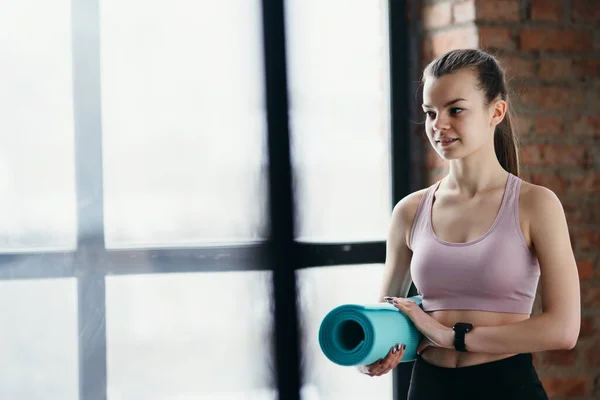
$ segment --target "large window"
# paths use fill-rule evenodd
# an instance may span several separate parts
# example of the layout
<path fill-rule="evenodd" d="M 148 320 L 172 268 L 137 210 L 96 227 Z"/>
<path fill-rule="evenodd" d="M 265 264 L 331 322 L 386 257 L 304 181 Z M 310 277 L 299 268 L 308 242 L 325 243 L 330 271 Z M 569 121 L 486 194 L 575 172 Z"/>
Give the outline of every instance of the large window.
<path fill-rule="evenodd" d="M 3 1 L 0 5 L 0 50 L 2 54 L 0 69 L 0 206 L 2 211 L 0 226 L 0 252 L 33 252 L 52 250 L 71 250 L 75 248 L 76 234 L 76 215 L 73 147 L 74 143 L 73 98 L 72 94 L 73 78 L 72 70 L 70 4 L 68 0 L 49 1 L 35 0 Z"/>
<path fill-rule="evenodd" d="M 276 316 L 277 267 L 264 254 L 270 239 L 269 172 L 275 170 L 269 158 L 269 120 L 266 66 L 273 60 L 266 55 L 264 29 L 285 17 L 288 117 L 296 228 L 294 240 L 301 266 L 290 274 L 297 281 L 298 328 L 301 351 L 299 389 L 302 400 L 336 400 L 357 396 L 393 399 L 394 376 L 373 379 L 327 361 L 319 349 L 317 338 L 318 326 L 329 309 L 346 302 L 376 302 L 383 272 L 384 242 L 398 181 L 392 90 L 390 2 L 381 0 L 281 0 L 285 10 L 280 16 L 262 13 L 273 1 L 195 0 L 5 0 L 0 11 L 0 118 L 0 320 L 3 361 L 0 365 L 0 398 L 15 400 L 161 400 L 165 399 L 272 400 L 278 397 L 277 346 L 273 338 L 283 326 Z"/>
<path fill-rule="evenodd" d="M 273 368 L 270 344 L 273 324 L 270 309 L 270 274 L 266 271 L 243 272 L 216 272 L 109 277 L 107 284 L 107 324 L 108 398 L 113 400 L 146 399 L 272 399 L 277 390 L 273 383 Z"/>
<path fill-rule="evenodd" d="M 290 111 L 290 130 L 297 202 L 297 240 L 307 243 L 333 243 L 337 244 L 384 240 L 391 209 L 391 182 L 390 111 L 387 3 L 382 1 L 342 0 L 286 0 L 286 8 Z M 361 375 L 353 368 L 343 368 L 332 363 L 323 356 L 317 341 L 319 323 L 330 309 L 346 302 L 376 302 L 380 289 L 382 267 L 360 265 L 352 267 L 338 265 L 299 271 L 301 337 L 303 354 L 304 400 L 363 398 L 392 399 L 392 374 L 378 380 Z"/>
<path fill-rule="evenodd" d="M 0 365 L 0 399 L 23 399 L 78 400 L 77 299 L 76 281 L 73 277 L 62 279 L 17 280 L 0 282 L 0 327 L 0 347 L 2 354 L 2 361 Z"/>
<path fill-rule="evenodd" d="M 286 0 L 286 6 L 289 70 L 290 130 L 297 187 L 298 221 L 298 240 L 314 242 L 342 242 L 380 240 L 384 239 L 391 207 L 389 73 L 387 7 L 384 1 L 342 0 Z"/>
<path fill-rule="evenodd" d="M 266 189 L 264 175 L 266 160 L 266 122 L 265 118 L 260 1 L 213 1 L 179 0 L 149 2 L 144 0 L 100 0 L 102 123 L 106 242 L 108 248 L 139 247 L 192 246 L 265 239 Z"/>

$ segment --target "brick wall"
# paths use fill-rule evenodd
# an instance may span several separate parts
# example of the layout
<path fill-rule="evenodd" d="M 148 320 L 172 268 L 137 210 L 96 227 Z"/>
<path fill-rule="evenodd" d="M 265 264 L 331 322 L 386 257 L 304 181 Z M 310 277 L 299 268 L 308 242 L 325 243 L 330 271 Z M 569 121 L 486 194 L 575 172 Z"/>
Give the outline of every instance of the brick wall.
<path fill-rule="evenodd" d="M 506 68 L 518 121 L 523 179 L 549 187 L 561 198 L 567 216 L 580 276 L 582 296 L 582 327 L 579 342 L 574 350 L 545 352 L 535 355 L 536 367 L 552 399 L 600 399 L 600 0 L 438 0 L 425 2 L 421 11 L 423 34 L 423 67 L 434 57 L 454 48 L 477 47 L 490 51 L 498 57 Z M 446 173 L 446 166 L 427 144 L 427 179 L 431 184 Z M 421 126 L 416 129 L 423 135 Z"/>

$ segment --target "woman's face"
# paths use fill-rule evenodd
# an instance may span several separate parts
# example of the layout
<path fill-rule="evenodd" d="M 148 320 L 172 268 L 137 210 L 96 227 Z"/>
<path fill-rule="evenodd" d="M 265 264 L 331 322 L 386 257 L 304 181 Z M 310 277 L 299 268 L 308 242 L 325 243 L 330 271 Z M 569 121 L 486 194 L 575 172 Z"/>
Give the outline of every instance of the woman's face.
<path fill-rule="evenodd" d="M 431 144 L 440 157 L 446 160 L 460 159 L 472 153 L 487 144 L 493 145 L 494 124 L 492 124 L 493 108 L 485 106 L 485 100 L 483 91 L 477 88 L 477 80 L 475 75 L 471 70 L 465 69 L 439 78 L 427 77 L 424 84 L 423 101 L 423 110 L 425 114 L 426 133 Z"/>

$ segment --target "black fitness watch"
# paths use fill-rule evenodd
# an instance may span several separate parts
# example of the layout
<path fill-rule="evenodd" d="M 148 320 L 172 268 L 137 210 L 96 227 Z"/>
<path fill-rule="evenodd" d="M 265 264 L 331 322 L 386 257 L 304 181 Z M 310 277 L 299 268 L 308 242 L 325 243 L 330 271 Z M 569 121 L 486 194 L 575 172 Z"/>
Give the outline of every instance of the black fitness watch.
<path fill-rule="evenodd" d="M 462 352 L 467 352 L 465 344 L 465 334 L 469 332 L 473 329 L 473 325 L 469 323 L 458 322 L 454 325 L 453 329 L 455 333 L 454 346 L 455 350 Z"/>

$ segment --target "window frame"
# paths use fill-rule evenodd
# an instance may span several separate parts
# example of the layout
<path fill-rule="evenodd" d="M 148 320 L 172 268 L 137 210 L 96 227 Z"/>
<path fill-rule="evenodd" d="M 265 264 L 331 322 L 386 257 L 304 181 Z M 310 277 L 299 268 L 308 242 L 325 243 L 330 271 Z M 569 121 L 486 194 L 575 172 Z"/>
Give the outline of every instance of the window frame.
<path fill-rule="evenodd" d="M 75 251 L 18 253 L 0 253 L 0 280 L 77 277 L 78 306 L 79 400 L 107 400 L 106 276 L 140 274 L 256 270 L 273 270 L 275 310 L 275 355 L 278 374 L 277 381 L 280 398 L 299 399 L 300 373 L 295 270 L 325 266 L 385 263 L 385 241 L 350 243 L 303 243 L 294 240 L 292 176 L 289 143 L 287 81 L 284 22 L 284 0 L 262 1 L 264 57 L 268 130 L 270 239 L 260 243 L 228 246 L 187 248 L 112 250 L 106 249 L 104 236 L 102 151 L 99 0 L 72 0 L 73 93 L 75 134 L 75 171 L 77 203 L 77 246 Z M 418 36 L 413 34 L 417 7 L 411 0 L 388 0 L 390 63 L 392 205 L 422 183 L 413 167 L 422 161 L 422 156 L 415 154 L 416 145 L 409 122 L 414 102 L 409 93 L 415 93 L 414 72 L 420 66 L 410 55 L 418 55 Z M 408 387 L 407 373 L 398 369 L 412 369 L 412 363 L 404 363 L 394 370 L 394 399 L 405 398 Z"/>

